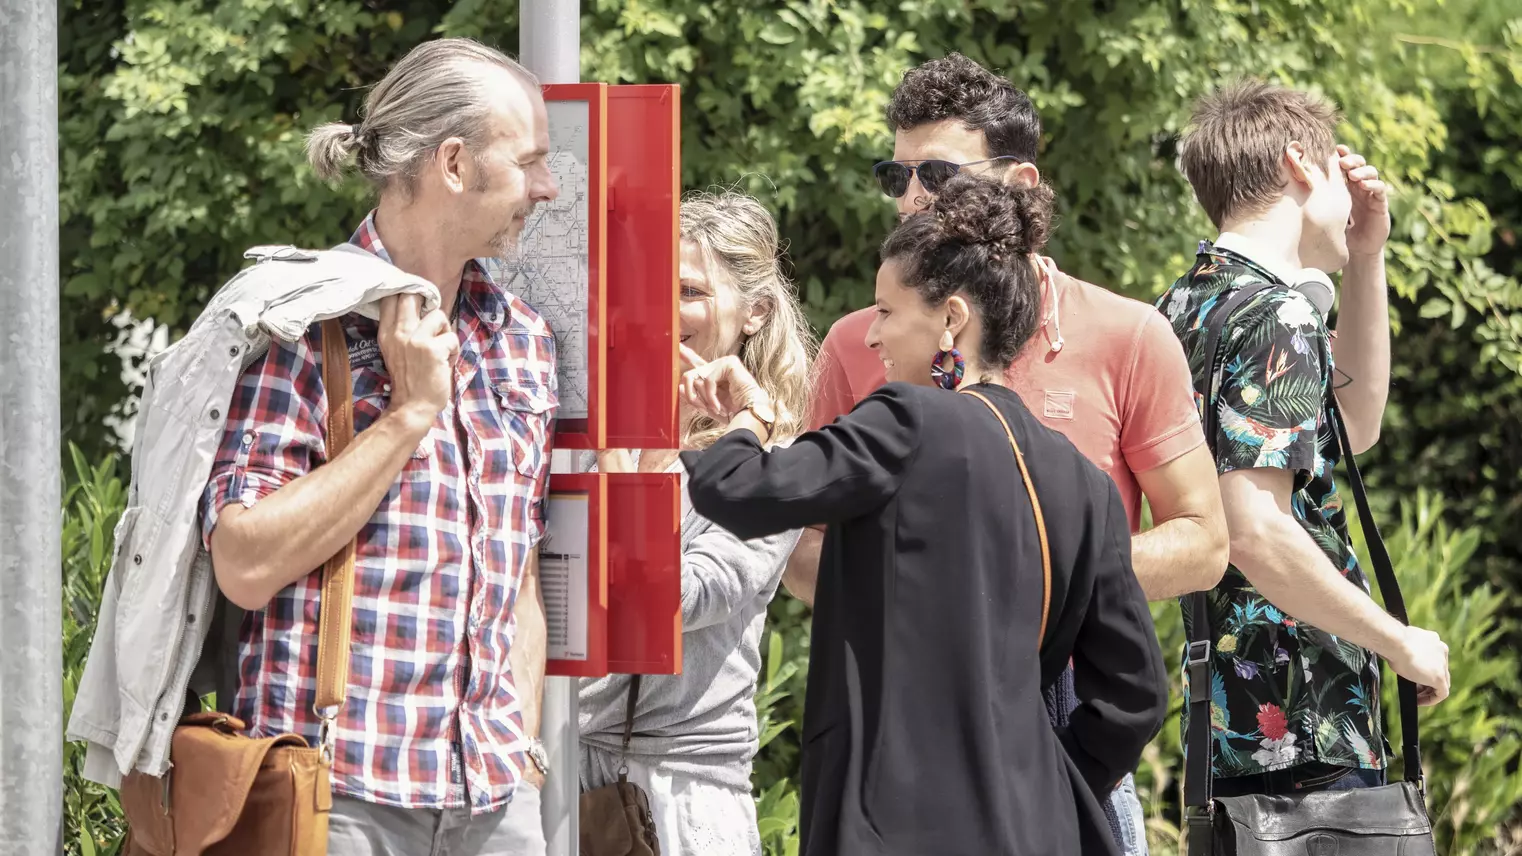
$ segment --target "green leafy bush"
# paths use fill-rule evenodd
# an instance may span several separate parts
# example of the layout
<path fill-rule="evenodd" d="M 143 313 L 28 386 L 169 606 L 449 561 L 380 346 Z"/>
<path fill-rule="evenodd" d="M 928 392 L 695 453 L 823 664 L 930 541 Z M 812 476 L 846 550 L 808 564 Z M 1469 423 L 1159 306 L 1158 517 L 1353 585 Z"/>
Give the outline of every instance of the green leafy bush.
<path fill-rule="evenodd" d="M 77 447 L 70 447 L 74 475 L 65 489 L 62 533 L 64 705 L 65 722 L 70 714 L 88 650 L 94 634 L 102 594 L 113 556 L 115 526 L 125 506 L 126 488 L 116 474 L 116 460 L 109 456 L 92 467 Z M 119 799 L 114 791 L 84 780 L 85 744 L 71 742 L 64 745 L 64 802 L 66 851 L 71 856 L 112 856 L 119 851 L 125 831 Z"/>
<path fill-rule="evenodd" d="M 755 779 L 770 781 L 770 785 L 758 793 L 756 809 L 760 836 L 767 856 L 796 856 L 798 848 L 797 838 L 799 814 L 798 792 L 791 778 L 791 770 L 775 769 L 776 758 L 763 755 L 754 774 Z M 786 658 L 784 635 L 774 628 L 769 631 L 763 679 L 759 685 L 756 700 L 760 730 L 759 748 L 764 752 L 777 736 L 797 727 L 796 720 L 779 718 L 783 703 L 790 697 L 789 683 L 794 676 L 801 674 L 799 661 Z"/>

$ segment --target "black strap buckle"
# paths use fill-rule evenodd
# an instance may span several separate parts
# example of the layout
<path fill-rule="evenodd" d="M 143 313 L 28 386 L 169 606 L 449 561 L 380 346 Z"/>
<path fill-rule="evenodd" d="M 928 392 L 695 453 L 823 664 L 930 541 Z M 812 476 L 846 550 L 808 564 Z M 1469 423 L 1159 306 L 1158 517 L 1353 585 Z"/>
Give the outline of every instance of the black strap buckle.
<path fill-rule="evenodd" d="M 1209 662 L 1212 648 L 1210 641 L 1197 641 L 1188 643 L 1186 661 L 1189 670 L 1190 684 L 1190 702 L 1204 702 L 1210 699 L 1210 675 Z"/>
<path fill-rule="evenodd" d="M 1208 663 L 1208 659 L 1211 651 L 1211 643 L 1208 641 L 1198 641 L 1189 643 L 1188 648 L 1188 662 L 1191 666 Z"/>
<path fill-rule="evenodd" d="M 1202 808 L 1185 808 L 1185 818 L 1187 833 L 1187 846 L 1185 852 L 1188 856 L 1212 856 L 1214 850 L 1213 845 L 1214 805 L 1213 801 Z"/>

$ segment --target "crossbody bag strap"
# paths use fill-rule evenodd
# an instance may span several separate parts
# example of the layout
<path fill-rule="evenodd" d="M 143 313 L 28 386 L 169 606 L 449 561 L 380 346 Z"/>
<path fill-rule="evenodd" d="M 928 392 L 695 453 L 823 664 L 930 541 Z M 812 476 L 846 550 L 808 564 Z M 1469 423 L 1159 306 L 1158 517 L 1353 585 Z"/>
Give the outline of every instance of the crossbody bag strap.
<path fill-rule="evenodd" d="M 1386 610 L 1403 625 L 1409 625 L 1408 614 L 1391 559 L 1376 524 L 1340 409 L 1338 405 L 1331 408 L 1333 426 L 1338 438 L 1370 558 Z M 1413 682 L 1397 675 L 1397 689 L 1402 736 L 1402 753 L 1405 780 L 1424 788 L 1424 782 L 1420 754 L 1417 688 Z"/>
<path fill-rule="evenodd" d="M 1212 852 L 1211 817 L 1212 788 L 1211 695 L 1212 674 L 1211 670 L 1212 634 L 1209 620 L 1207 591 L 1198 591 L 1189 595 L 1192 621 L 1187 639 L 1186 662 L 1190 680 L 1188 732 L 1185 736 L 1184 806 L 1189 832 L 1188 856 L 1207 856 Z M 1203 425 L 1205 437 L 1214 461 L 1216 457 L 1216 436 L 1219 426 L 1216 379 L 1223 333 L 1234 313 L 1252 298 L 1275 287 L 1276 283 L 1259 283 L 1236 290 L 1209 322 L 1204 348 L 1205 378 Z"/>
<path fill-rule="evenodd" d="M 622 737 L 620 763 L 618 774 L 619 782 L 626 782 L 628 775 L 628 757 L 633 734 L 633 730 L 642 679 L 642 674 L 632 674 L 626 700 L 626 712 Z"/>
<path fill-rule="evenodd" d="M 1050 550 L 1040 502 L 1021 450 L 1004 415 L 989 399 L 977 392 L 970 390 L 963 390 L 963 392 L 981 401 L 991 410 L 1002 425 L 1015 456 L 1025 487 L 1030 499 L 1040 543 L 1043 579 L 1043 597 L 1038 639 L 1038 644 L 1044 643 L 1049 614 L 1051 587 L 1051 573 Z"/>
<path fill-rule="evenodd" d="M 631 678 L 626 701 L 626 713 L 622 738 L 622 752 L 627 756 L 632 740 L 633 731 L 638 699 L 643 675 L 633 674 Z"/>
<path fill-rule="evenodd" d="M 332 720 L 346 699 L 351 635 L 355 542 L 352 538 L 341 550 L 327 561 L 323 567 L 317 662 L 317 713 L 323 721 L 323 743 L 331 758 L 332 740 Z M 354 438 L 352 381 L 346 335 L 338 318 L 322 323 L 322 374 L 328 403 L 326 426 L 326 457 L 331 463 Z"/>

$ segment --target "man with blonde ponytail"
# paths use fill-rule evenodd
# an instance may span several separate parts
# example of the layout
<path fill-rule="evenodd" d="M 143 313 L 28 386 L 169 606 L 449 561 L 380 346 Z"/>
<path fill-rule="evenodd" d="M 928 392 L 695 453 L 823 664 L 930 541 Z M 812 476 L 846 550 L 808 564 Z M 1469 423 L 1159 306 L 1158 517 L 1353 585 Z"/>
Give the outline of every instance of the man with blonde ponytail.
<path fill-rule="evenodd" d="M 545 768 L 536 735 L 545 656 L 545 627 L 535 559 L 550 461 L 551 422 L 557 403 L 554 339 L 538 313 L 493 282 L 477 259 L 511 251 L 533 207 L 558 195 L 546 159 L 549 149 L 547 112 L 534 77 L 505 55 L 467 39 L 442 39 L 418 45 L 369 93 L 359 122 L 322 125 L 308 139 L 308 157 L 319 176 L 336 181 L 351 165 L 376 188 L 378 203 L 353 234 L 351 243 L 438 287 L 443 303 L 427 313 L 416 295 L 385 298 L 378 321 L 355 314 L 342 319 L 353 385 L 354 442 L 332 460 L 326 457 L 321 328 L 290 344 L 279 341 L 244 371 L 229 409 L 225 437 L 203 497 L 203 530 L 223 594 L 248 612 L 239 632 L 235 714 L 258 736 L 295 732 L 315 745 L 319 738 L 315 671 L 322 563 L 352 539 L 357 539 L 348 699 L 335 714 L 329 849 L 334 856 L 437 853 L 514 856 L 545 853 L 537 790 Z"/>

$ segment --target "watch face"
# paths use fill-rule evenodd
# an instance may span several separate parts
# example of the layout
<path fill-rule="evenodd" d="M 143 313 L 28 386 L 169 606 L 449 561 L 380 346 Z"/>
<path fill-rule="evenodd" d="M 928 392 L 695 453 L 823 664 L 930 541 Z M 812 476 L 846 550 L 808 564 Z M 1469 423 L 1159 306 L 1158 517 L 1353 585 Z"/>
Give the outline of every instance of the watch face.
<path fill-rule="evenodd" d="M 539 746 L 535 745 L 530 747 L 528 754 L 535 766 L 539 769 L 541 773 L 547 773 L 548 762 L 544 750 Z"/>
<path fill-rule="evenodd" d="M 757 403 L 751 405 L 750 408 L 755 416 L 761 421 L 770 425 L 774 423 L 776 418 L 774 407 L 769 403 Z"/>

